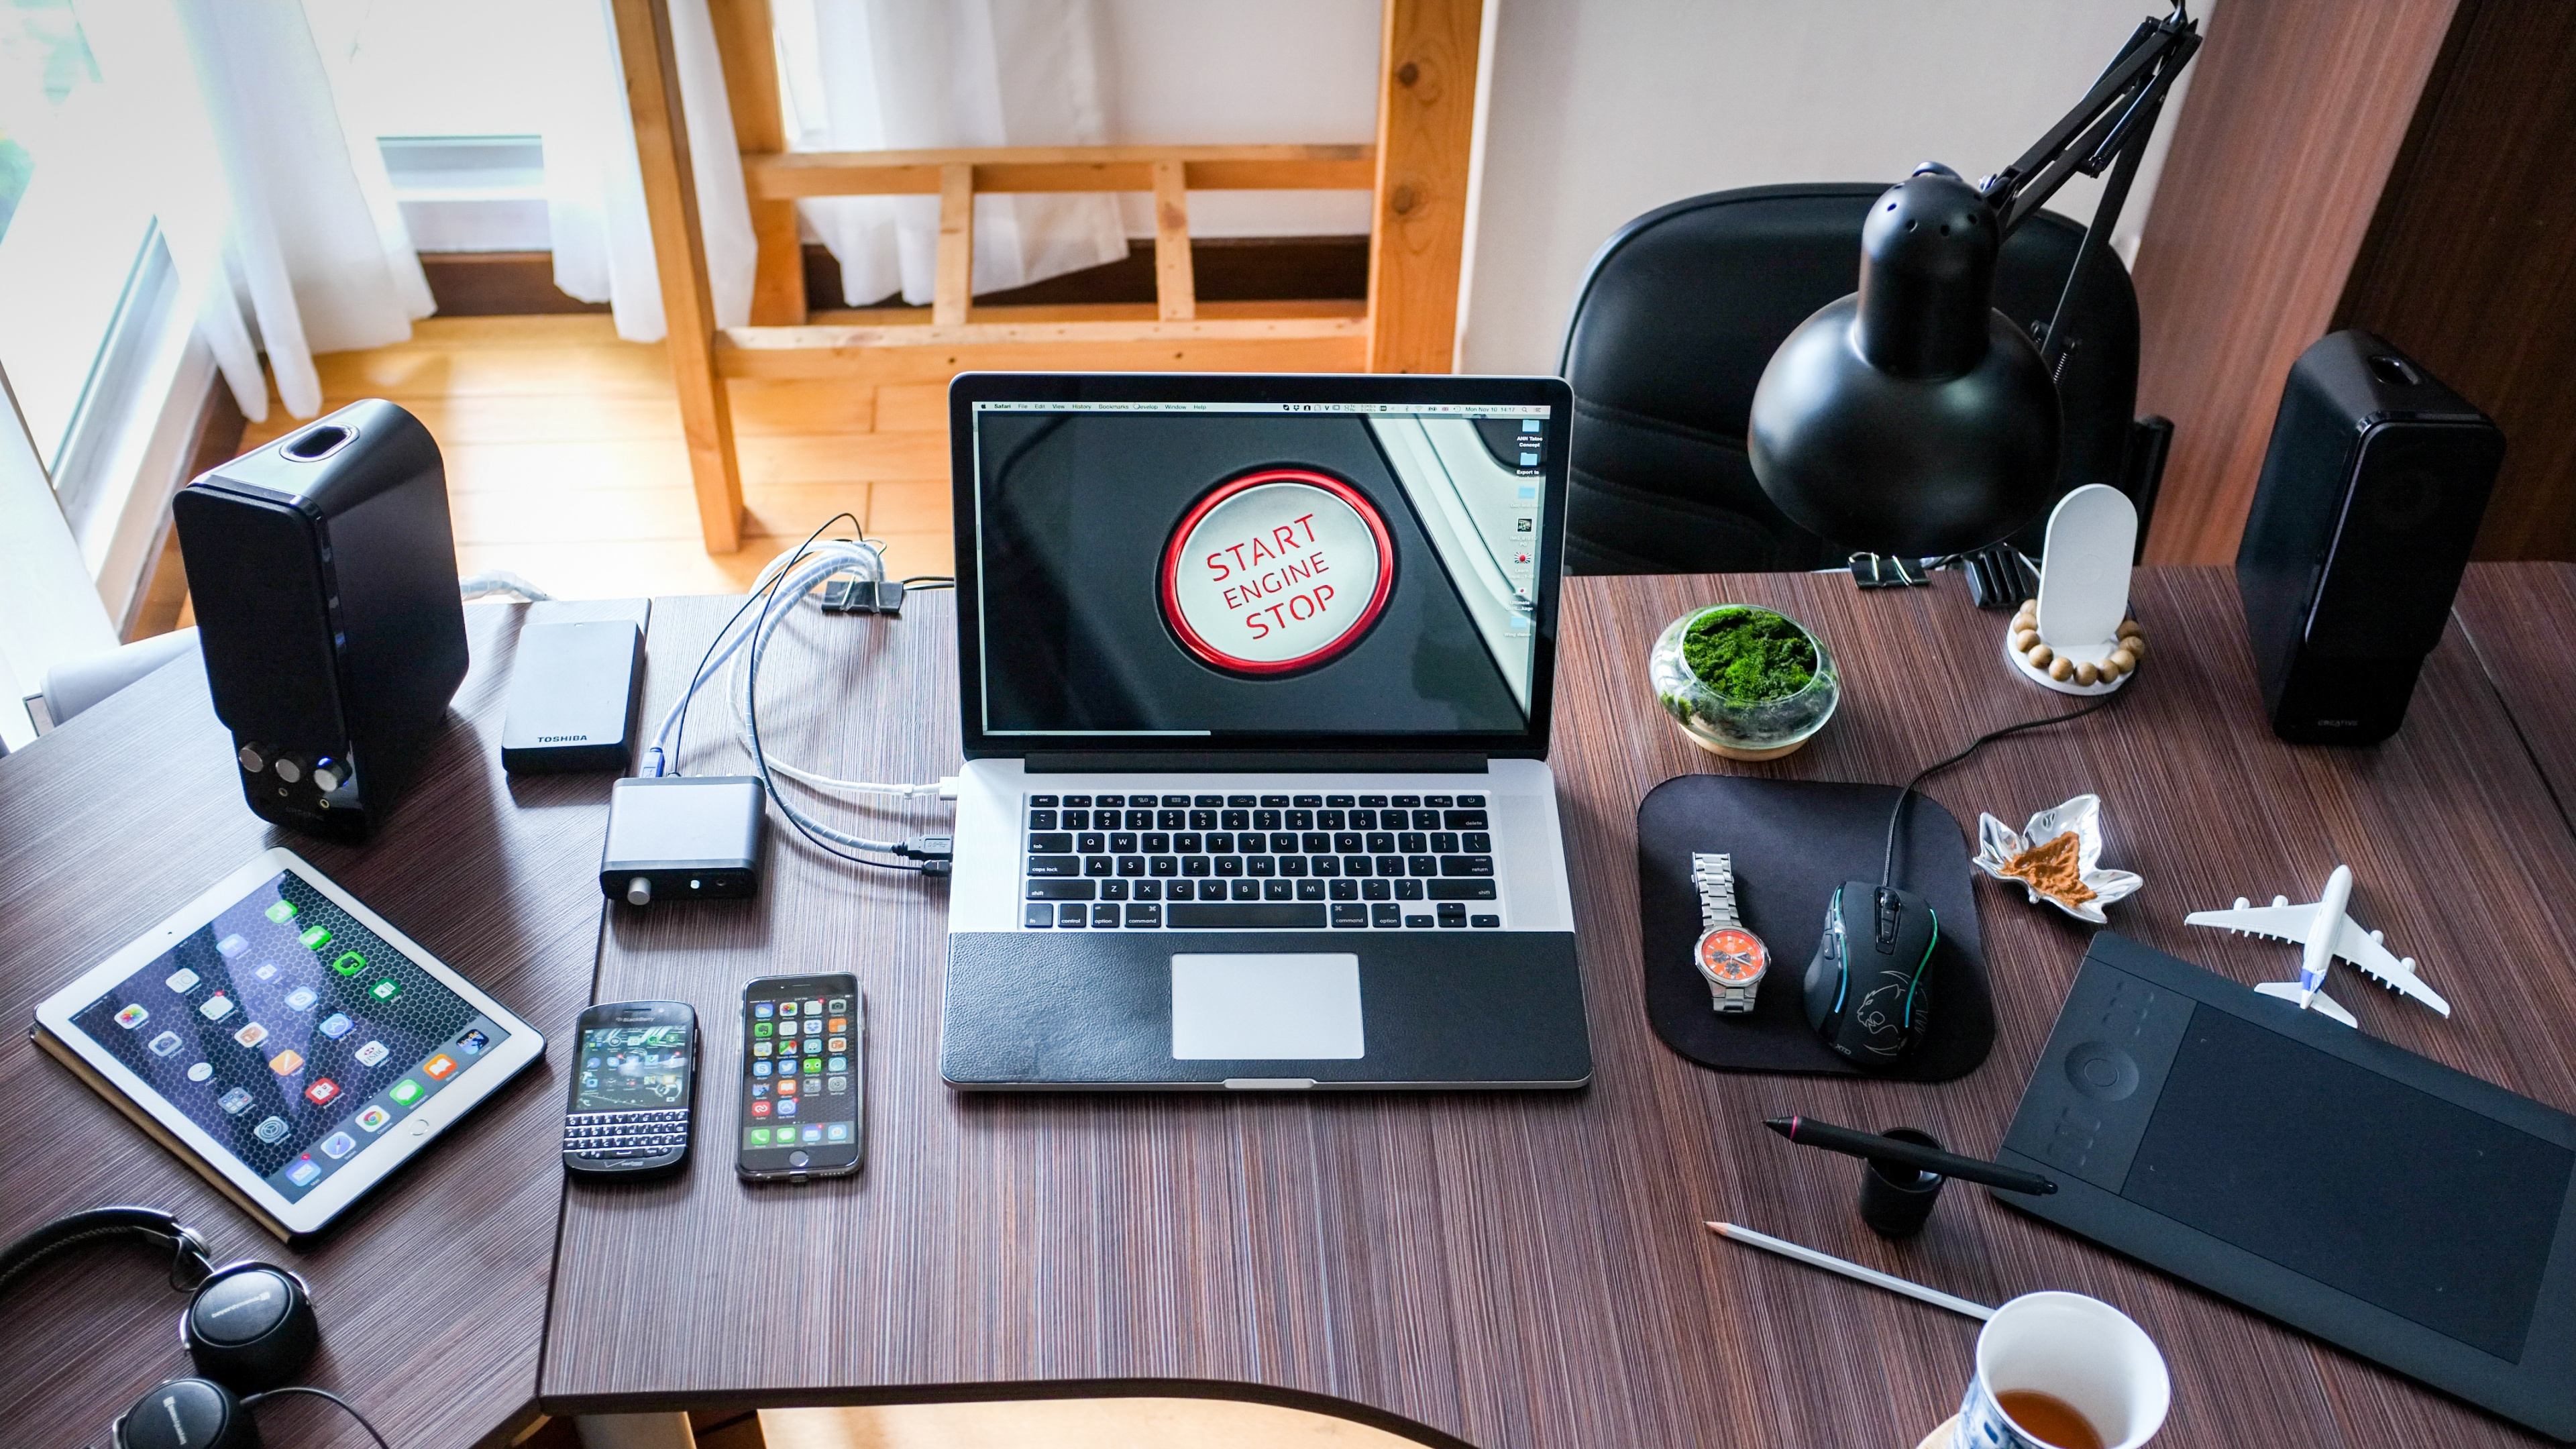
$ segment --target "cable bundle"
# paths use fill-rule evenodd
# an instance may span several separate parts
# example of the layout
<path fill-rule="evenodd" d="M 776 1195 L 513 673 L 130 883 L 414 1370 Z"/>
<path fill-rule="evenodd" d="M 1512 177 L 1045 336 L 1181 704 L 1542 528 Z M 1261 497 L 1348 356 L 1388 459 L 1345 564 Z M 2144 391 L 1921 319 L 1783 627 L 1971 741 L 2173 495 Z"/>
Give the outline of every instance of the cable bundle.
<path fill-rule="evenodd" d="M 646 753 L 644 776 L 676 775 L 689 705 L 697 693 L 729 667 L 723 691 L 730 696 L 736 733 L 772 801 L 787 820 L 817 846 L 842 859 L 879 868 L 946 874 L 948 842 L 942 837 L 919 837 L 904 841 L 872 839 L 846 832 L 812 817 L 779 792 L 774 776 L 783 775 L 816 790 L 907 799 L 954 797 L 954 780 L 915 784 L 842 780 L 770 758 L 760 738 L 756 689 L 759 666 L 776 632 L 799 603 L 837 577 L 849 576 L 873 586 L 884 582 L 886 572 L 880 544 L 868 539 L 820 539 L 821 527 L 801 544 L 775 558 L 759 572 L 750 594 L 712 639 L 684 693 L 666 713 Z M 853 854 L 855 850 L 907 856 L 907 861 L 886 861 Z M 845 512 L 821 526 L 850 518 Z"/>

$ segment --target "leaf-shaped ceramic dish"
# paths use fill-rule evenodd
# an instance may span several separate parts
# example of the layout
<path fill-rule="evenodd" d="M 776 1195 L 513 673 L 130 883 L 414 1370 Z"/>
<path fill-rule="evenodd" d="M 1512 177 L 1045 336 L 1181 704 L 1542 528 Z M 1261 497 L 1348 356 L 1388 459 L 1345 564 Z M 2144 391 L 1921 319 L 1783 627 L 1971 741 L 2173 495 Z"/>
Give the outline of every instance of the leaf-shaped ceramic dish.
<path fill-rule="evenodd" d="M 2032 816 L 2023 832 L 2017 833 L 1990 814 L 1981 814 L 1979 824 L 1980 850 L 1973 863 L 1998 880 L 2023 887 L 2031 903 L 2047 902 L 2072 917 L 2096 924 L 2108 923 L 2102 909 L 2135 893 L 2144 883 L 2142 877 L 2129 872 L 2104 869 L 2099 866 L 2103 845 L 2100 800 L 2089 792 Z M 2077 863 L 2081 881 L 2094 893 L 2093 898 L 2076 905 L 2046 894 L 2019 877 L 2006 874 L 2005 865 L 2022 853 L 2071 832 L 2078 837 Z"/>

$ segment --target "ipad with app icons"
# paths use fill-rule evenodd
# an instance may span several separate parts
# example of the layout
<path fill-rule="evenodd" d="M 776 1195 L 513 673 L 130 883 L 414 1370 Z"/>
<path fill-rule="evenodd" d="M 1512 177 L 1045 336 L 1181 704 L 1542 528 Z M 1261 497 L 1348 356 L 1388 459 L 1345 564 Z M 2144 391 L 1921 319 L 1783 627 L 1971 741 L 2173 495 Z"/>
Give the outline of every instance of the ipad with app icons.
<path fill-rule="evenodd" d="M 38 1040 L 283 1236 L 301 1237 L 318 1230 L 544 1051 L 541 1035 L 288 849 L 273 847 L 38 1006 Z"/>

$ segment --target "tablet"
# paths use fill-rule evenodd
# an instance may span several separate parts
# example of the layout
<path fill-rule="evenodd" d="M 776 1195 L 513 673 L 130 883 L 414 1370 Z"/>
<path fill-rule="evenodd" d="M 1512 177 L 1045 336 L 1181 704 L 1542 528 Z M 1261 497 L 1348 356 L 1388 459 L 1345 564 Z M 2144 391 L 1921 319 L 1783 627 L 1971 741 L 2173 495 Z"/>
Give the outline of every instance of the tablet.
<path fill-rule="evenodd" d="M 1999 1199 L 2561 1440 L 2576 1439 L 2576 1118 L 2113 934 L 2096 934 L 2007 1134 L 2001 1160 L 2058 1178 L 2062 1191 L 2042 1198 L 1998 1192 Z"/>
<path fill-rule="evenodd" d="M 436 959 L 290 850 L 266 851 L 37 1007 L 38 1031 L 90 1081 L 277 1229 L 296 1237 L 316 1232 L 543 1052 L 543 1037 L 464 977 Z"/>

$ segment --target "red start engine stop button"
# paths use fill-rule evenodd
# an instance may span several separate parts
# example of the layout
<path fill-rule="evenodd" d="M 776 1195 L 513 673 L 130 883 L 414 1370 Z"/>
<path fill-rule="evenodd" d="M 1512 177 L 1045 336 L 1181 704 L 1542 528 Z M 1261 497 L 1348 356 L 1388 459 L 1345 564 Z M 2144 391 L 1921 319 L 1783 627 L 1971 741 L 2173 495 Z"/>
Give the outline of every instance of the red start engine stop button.
<path fill-rule="evenodd" d="M 1362 493 L 1339 479 L 1305 469 L 1266 469 L 1230 480 L 1205 495 L 1181 518 L 1164 553 L 1160 597 L 1165 620 L 1185 648 L 1214 669 L 1250 676 L 1283 674 L 1315 667 L 1342 654 L 1366 636 L 1391 594 L 1395 568 L 1392 540 L 1380 512 Z"/>

